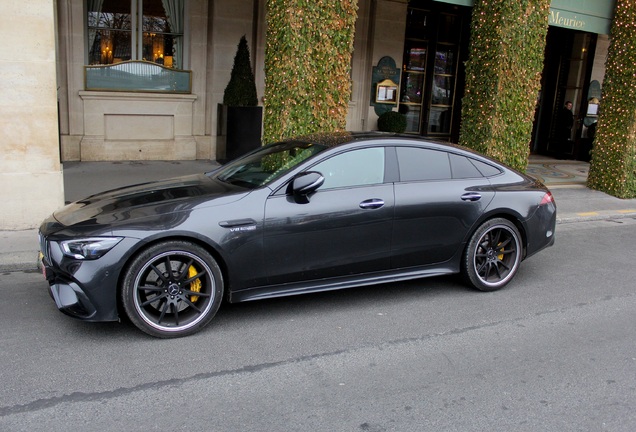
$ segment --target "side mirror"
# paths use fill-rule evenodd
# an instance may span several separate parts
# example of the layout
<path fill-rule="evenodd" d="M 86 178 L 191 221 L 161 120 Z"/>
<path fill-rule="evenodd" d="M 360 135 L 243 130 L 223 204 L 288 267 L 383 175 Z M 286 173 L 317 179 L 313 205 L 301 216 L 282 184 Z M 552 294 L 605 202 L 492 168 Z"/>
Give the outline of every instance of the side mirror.
<path fill-rule="evenodd" d="M 308 201 L 307 196 L 317 190 L 324 182 L 324 178 L 321 173 L 310 171 L 301 174 L 294 178 L 291 185 L 291 191 L 298 202 L 307 203 Z"/>

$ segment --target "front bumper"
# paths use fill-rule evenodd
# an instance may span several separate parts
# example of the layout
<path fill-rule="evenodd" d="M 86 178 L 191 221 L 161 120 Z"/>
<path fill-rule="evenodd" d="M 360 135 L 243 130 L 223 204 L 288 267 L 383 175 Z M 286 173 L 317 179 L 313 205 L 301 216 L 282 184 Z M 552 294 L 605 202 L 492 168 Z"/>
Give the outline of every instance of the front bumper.
<path fill-rule="evenodd" d="M 64 256 L 56 242 L 49 242 L 41 237 L 41 246 L 40 263 L 42 272 L 48 283 L 50 294 L 59 310 L 66 315 L 82 320 L 99 322 L 106 321 L 118 321 L 117 290 L 118 280 L 122 265 L 121 256 L 116 251 L 112 250 L 104 256 L 96 260 L 77 260 Z"/>
<path fill-rule="evenodd" d="M 114 313 L 99 313 L 96 305 L 78 283 L 70 280 L 65 280 L 65 278 L 55 272 L 54 268 L 42 256 L 41 261 L 42 271 L 49 284 L 49 292 L 59 310 L 66 315 L 83 320 L 90 321 L 117 321 L 118 317 L 115 309 Z"/>

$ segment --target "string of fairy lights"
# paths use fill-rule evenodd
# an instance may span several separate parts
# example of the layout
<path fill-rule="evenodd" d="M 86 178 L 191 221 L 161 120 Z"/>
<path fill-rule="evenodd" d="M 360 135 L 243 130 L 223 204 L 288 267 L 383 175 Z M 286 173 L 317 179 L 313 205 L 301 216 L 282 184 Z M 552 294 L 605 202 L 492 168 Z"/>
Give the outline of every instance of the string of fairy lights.
<path fill-rule="evenodd" d="M 265 65 L 265 99 L 264 143 L 271 142 L 294 136 L 304 135 L 320 131 L 340 131 L 346 128 L 346 118 L 351 92 L 350 70 L 354 31 L 357 14 L 357 0 L 267 0 L 267 35 Z"/>
<path fill-rule="evenodd" d="M 462 102 L 462 123 L 460 133 L 460 143 L 502 161 L 519 170 L 525 170 L 527 165 L 536 98 L 539 91 L 548 21 L 550 0 L 530 0 L 513 2 L 505 0 L 483 0 L 474 2 L 469 57 L 466 63 L 466 85 L 464 98 Z"/>
<path fill-rule="evenodd" d="M 588 179 L 588 186 L 608 193 L 621 198 L 636 198 L 636 0 L 617 0 L 610 38 L 610 43 L 603 86 L 603 91 L 599 114 L 599 119 Z"/>

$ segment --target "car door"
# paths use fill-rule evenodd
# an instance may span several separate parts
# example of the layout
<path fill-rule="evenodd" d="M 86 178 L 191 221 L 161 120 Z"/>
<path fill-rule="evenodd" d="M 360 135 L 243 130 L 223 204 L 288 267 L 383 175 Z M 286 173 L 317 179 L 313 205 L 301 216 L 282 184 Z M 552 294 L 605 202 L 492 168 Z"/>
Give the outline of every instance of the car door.
<path fill-rule="evenodd" d="M 467 157 L 445 151 L 418 147 L 395 147 L 401 180 L 395 183 L 395 222 L 392 249 L 392 268 L 401 268 L 441 263 L 450 259 L 459 249 L 469 229 L 474 225 L 494 196 L 490 183 Z"/>
<path fill-rule="evenodd" d="M 286 194 L 274 194 L 267 200 L 265 211 L 264 249 L 269 269 L 270 283 L 276 284 L 346 276 L 389 269 L 390 263 L 390 246 L 394 201 L 392 184 L 385 184 L 385 150 L 383 146 L 345 151 L 327 158 L 308 169 L 319 172 L 325 177 L 324 184 L 303 203 Z"/>

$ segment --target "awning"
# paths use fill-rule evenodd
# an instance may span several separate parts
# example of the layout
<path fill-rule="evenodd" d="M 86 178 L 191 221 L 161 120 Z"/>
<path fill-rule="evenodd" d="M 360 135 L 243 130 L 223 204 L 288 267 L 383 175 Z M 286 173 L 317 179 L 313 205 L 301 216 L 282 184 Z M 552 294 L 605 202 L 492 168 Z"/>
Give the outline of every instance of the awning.
<path fill-rule="evenodd" d="M 552 0 L 549 15 L 549 25 L 588 32 L 602 34 L 609 34 L 615 7 L 615 0 Z M 472 7 L 475 0 L 434 0 L 439 2 Z"/>

